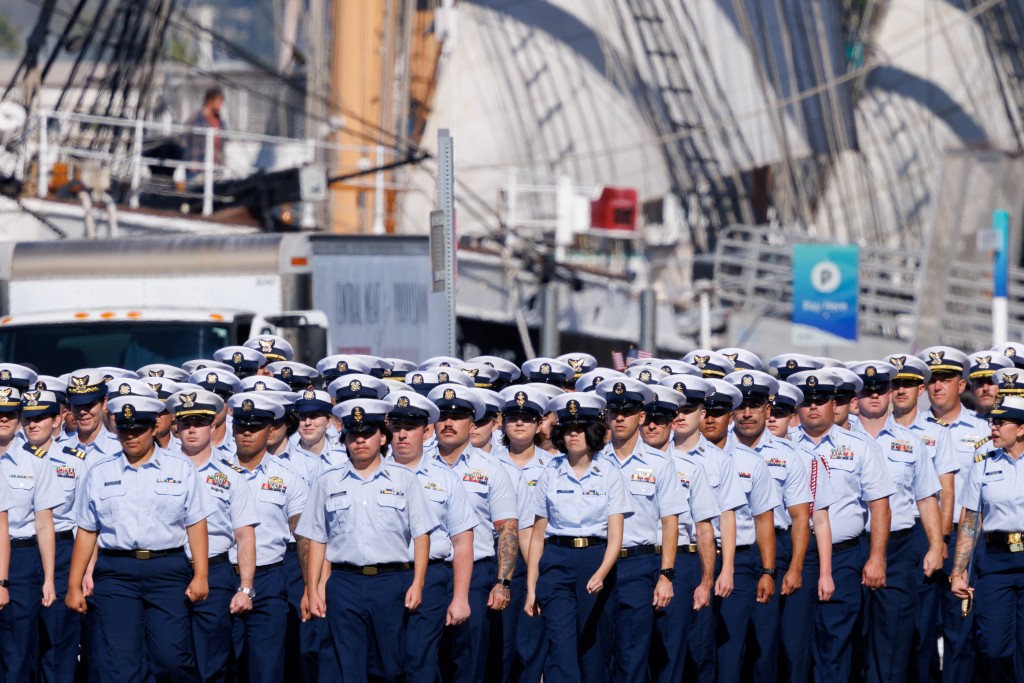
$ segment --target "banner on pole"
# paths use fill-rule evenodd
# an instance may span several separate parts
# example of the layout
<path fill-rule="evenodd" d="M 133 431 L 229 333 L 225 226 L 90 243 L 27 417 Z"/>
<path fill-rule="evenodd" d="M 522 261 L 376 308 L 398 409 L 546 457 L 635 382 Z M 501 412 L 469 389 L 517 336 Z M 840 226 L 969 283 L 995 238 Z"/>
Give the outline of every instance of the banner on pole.
<path fill-rule="evenodd" d="M 792 259 L 793 271 L 793 343 L 801 345 L 818 344 L 842 344 L 856 341 L 858 336 L 859 247 L 822 244 L 794 244 Z"/>

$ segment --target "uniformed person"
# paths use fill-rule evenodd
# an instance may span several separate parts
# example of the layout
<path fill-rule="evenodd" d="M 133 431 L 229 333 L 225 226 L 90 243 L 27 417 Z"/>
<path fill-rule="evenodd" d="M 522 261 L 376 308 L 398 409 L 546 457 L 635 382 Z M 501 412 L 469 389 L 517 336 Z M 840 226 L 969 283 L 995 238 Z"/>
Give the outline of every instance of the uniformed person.
<path fill-rule="evenodd" d="M 707 379 L 711 378 L 722 379 L 736 368 L 733 362 L 718 352 L 705 349 L 698 349 L 688 353 L 683 357 L 683 361 L 691 364 L 701 371 L 703 378 Z"/>
<path fill-rule="evenodd" d="M 294 356 L 294 350 L 292 346 L 288 341 L 281 337 L 276 335 L 260 335 L 249 339 L 244 342 L 243 346 L 252 349 L 261 353 L 269 363 L 293 361 Z"/>
<path fill-rule="evenodd" d="M 291 361 L 275 361 L 267 364 L 266 368 L 274 378 L 287 383 L 291 391 L 303 391 L 309 387 L 320 388 L 320 377 L 316 369 L 307 365 Z"/>
<path fill-rule="evenodd" d="M 573 384 L 584 374 L 598 367 L 598 361 L 592 354 L 573 352 L 558 356 L 556 360 L 566 363 L 572 368 L 573 372 L 572 382 Z"/>
<path fill-rule="evenodd" d="M 226 371 L 218 368 L 208 368 L 195 371 L 189 378 L 189 383 L 195 384 L 221 397 L 224 402 L 224 407 L 214 420 L 211 444 L 215 455 L 219 458 L 229 458 L 234 454 L 235 448 L 231 418 L 228 408 L 228 401 L 234 395 L 242 391 L 241 383 L 230 370 Z"/>
<path fill-rule="evenodd" d="M 524 383 L 537 383 L 550 384 L 562 388 L 574 386 L 575 371 L 569 364 L 552 358 L 541 357 L 528 360 L 521 367 Z"/>
<path fill-rule="evenodd" d="M 164 405 L 157 399 L 131 396 L 110 399 L 106 408 L 116 416 L 115 425 L 123 450 L 94 464 L 87 473 L 74 504 L 78 528 L 71 564 L 66 605 L 82 614 L 87 610 L 81 584 L 94 549 L 100 548 L 94 574 L 95 585 L 88 609 L 94 612 L 89 655 L 96 675 L 113 680 L 195 680 L 198 676 L 192 642 L 188 601 L 199 602 L 207 598 L 207 519 L 214 506 L 192 464 L 182 456 L 156 450 L 153 437 L 155 422 Z M 194 553 L 191 569 L 183 547 L 187 540 Z"/>
<path fill-rule="evenodd" d="M 956 468 L 952 522 L 957 523 L 963 510 L 959 500 L 974 458 L 976 445 L 991 434 L 989 425 L 963 406 L 960 398 L 966 388 L 964 373 L 969 368 L 967 356 L 959 350 L 946 346 L 932 346 L 923 351 L 917 356 L 926 363 L 931 373 L 926 388 L 930 405 L 929 409 L 918 414 L 917 424 L 924 426 L 933 421 L 946 428 L 953 448 Z M 940 590 L 943 634 L 943 682 L 952 683 L 970 679 L 974 668 L 975 636 L 972 612 L 965 617 L 961 613 L 960 601 L 948 591 Z M 947 556 L 942 575 L 935 577 L 940 584 L 947 578 L 955 553 L 957 529 L 954 525 L 947 548 Z"/>
<path fill-rule="evenodd" d="M 632 506 L 621 471 L 599 455 L 608 429 L 603 420 L 604 401 L 596 392 L 555 396 L 547 408 L 557 415 L 558 425 L 553 433 L 560 453 L 538 478 L 535 500 L 535 520 L 529 556 L 527 596 L 524 609 L 529 617 L 542 619 L 548 645 L 544 680 L 572 682 L 610 680 L 617 596 L 616 566 L 622 546 L 624 516 L 631 514 Z"/>
<path fill-rule="evenodd" d="M 136 372 L 142 379 L 153 378 L 166 379 L 175 382 L 186 382 L 190 374 L 182 368 L 167 364 L 159 363 L 154 363 L 139 368 Z"/>
<path fill-rule="evenodd" d="M 901 353 L 888 356 L 884 359 L 898 369 L 897 375 L 892 381 L 892 416 L 897 423 L 910 429 L 922 442 L 935 468 L 941 487 L 939 499 L 941 534 L 948 547 L 953 528 L 954 480 L 958 468 L 949 430 L 935 418 L 919 420 L 918 401 L 931 377 L 931 371 L 925 362 L 914 356 Z M 921 579 L 916 607 L 913 651 L 911 659 L 909 680 L 928 683 L 939 678 L 939 656 L 937 642 L 941 615 L 940 602 L 947 592 L 948 582 L 943 572 L 939 571 Z M 929 544 L 923 525 L 915 524 L 912 535 L 916 556 L 922 562 L 928 550 Z M 1012 365 L 1009 361 L 1003 360 L 1006 365 Z"/>
<path fill-rule="evenodd" d="M 725 599 L 732 595 L 734 584 L 734 567 L 736 540 L 736 510 L 745 502 L 733 460 L 722 450 L 706 439 L 700 429 L 706 417 L 705 400 L 716 391 L 706 379 L 688 374 L 678 374 L 664 378 L 661 383 L 683 393 L 688 400 L 679 410 L 673 426 L 674 449 L 703 466 L 717 499 L 720 513 L 713 521 L 717 555 L 711 558 L 702 557 L 702 571 L 705 575 L 710 568 L 714 580 L 714 598 Z M 695 599 L 695 612 L 690 614 L 691 625 L 687 640 L 687 657 L 684 669 L 686 679 L 709 683 L 716 679 L 716 622 L 714 610 L 699 608 Z M 686 465 L 676 458 L 677 467 Z"/>
<path fill-rule="evenodd" d="M 709 482 L 703 466 L 686 452 L 675 448 L 673 441 L 673 425 L 680 420 L 688 420 L 688 414 L 683 411 L 689 400 L 684 393 L 668 387 L 659 385 L 650 387 L 655 397 L 645 407 L 645 423 L 640 433 L 646 445 L 670 457 L 689 506 L 679 515 L 676 564 L 673 580 L 675 598 L 665 608 L 656 614 L 649 660 L 650 677 L 653 681 L 668 683 L 682 681 L 692 615 L 710 606 L 710 595 L 714 580 L 715 552 L 713 520 L 719 516 L 720 512 L 715 492 Z M 692 434 L 698 439 L 697 418 L 692 418 Z"/>
<path fill-rule="evenodd" d="M 906 626 L 915 619 L 920 575 L 930 576 L 942 567 L 943 545 L 937 497 L 940 487 L 934 465 L 923 444 L 909 429 L 898 424 L 890 414 L 891 383 L 899 373 L 897 367 L 882 361 L 864 361 L 850 367 L 864 383 L 857 400 L 861 416 L 853 431 L 876 441 L 885 456 L 888 473 L 897 491 L 890 497 L 890 527 L 886 553 L 886 577 L 882 587 L 866 592 L 867 681 L 906 680 L 912 653 L 913 631 Z M 916 505 L 929 543 L 928 552 L 921 559 L 913 546 L 914 509 Z"/>
<path fill-rule="evenodd" d="M 700 428 L 703 435 L 710 443 L 719 448 L 726 450 L 732 424 L 733 411 L 741 402 L 742 396 L 738 390 L 725 380 L 711 377 L 706 379 L 713 391 L 705 397 L 704 403 L 705 409 L 705 416 Z"/>
<path fill-rule="evenodd" d="M 1024 396 L 1005 396 L 991 412 L 991 437 L 996 450 L 972 463 L 959 499 L 964 509 L 951 575 L 951 591 L 966 612 L 973 596 L 979 644 L 980 674 L 985 681 L 1018 682 L 1024 677 L 1024 544 L 1024 467 L 1020 458 L 1024 450 Z M 968 568 L 975 560 L 974 587 L 970 587 Z M 983 540 L 985 552 L 974 553 L 974 544 Z"/>
<path fill-rule="evenodd" d="M 732 362 L 736 370 L 746 369 L 747 370 L 756 370 L 762 372 L 767 372 L 767 369 L 763 361 L 755 354 L 747 349 L 731 347 L 718 349 L 718 352 Z"/>
<path fill-rule="evenodd" d="M 648 657 L 656 610 L 664 609 L 673 599 L 676 555 L 678 544 L 678 517 L 688 506 L 673 465 L 664 455 L 646 446 L 640 437 L 640 428 L 645 420 L 644 406 L 653 399 L 654 393 L 646 384 L 631 378 L 605 380 L 595 388 L 595 393 L 606 401 L 610 439 L 600 455 L 610 464 L 618 468 L 626 481 L 634 511 L 624 525 L 623 545 L 617 568 L 618 602 L 615 615 L 614 681 L 639 681 L 647 675 Z M 662 545 L 661 557 L 656 554 L 657 545 Z"/>
<path fill-rule="evenodd" d="M 853 412 L 854 402 L 863 386 L 862 380 L 853 372 L 844 366 L 826 366 L 823 361 L 822 367 L 830 367 L 830 370 L 837 379 L 834 399 L 836 407 L 834 418 L 835 424 L 845 429 L 849 429 L 858 419 L 857 415 Z M 820 363 L 825 359 L 818 358 Z"/>
<path fill-rule="evenodd" d="M 550 463 L 555 454 L 536 446 L 536 437 L 539 423 L 547 413 L 548 397 L 534 387 L 509 387 L 500 394 L 503 430 L 501 437 L 501 450 L 497 455 L 500 460 L 520 474 L 525 484 L 521 491 L 524 498 L 519 507 L 526 508 L 528 515 L 534 515 L 536 507 L 536 486 L 541 473 Z M 539 681 L 543 671 L 547 647 L 541 620 L 521 618 L 525 602 L 527 570 L 532 526 L 520 529 L 520 550 L 512 580 L 509 606 L 503 613 L 506 642 L 510 644 L 504 656 L 507 663 L 505 677 L 515 681 Z"/>
<path fill-rule="evenodd" d="M 433 683 L 437 678 L 440 641 L 446 625 L 456 626 L 465 622 L 470 616 L 469 590 L 473 569 L 473 530 L 480 521 L 460 480 L 450 468 L 424 453 L 424 441 L 440 414 L 433 402 L 414 392 L 404 392 L 389 397 L 388 428 L 391 434 L 391 456 L 385 461 L 413 472 L 421 484 L 424 493 L 440 524 L 430 533 L 430 551 L 421 606 L 407 617 L 405 660 L 407 681 Z M 351 412 L 344 404 L 334 409 L 343 416 Z"/>
<path fill-rule="evenodd" d="M 799 420 L 796 411 L 797 407 L 803 400 L 803 395 L 798 388 L 782 380 L 778 388 L 778 392 L 773 398 L 767 423 L 767 428 L 776 438 L 788 439 L 792 431 L 799 427 Z"/>
<path fill-rule="evenodd" d="M 238 379 L 260 374 L 269 374 L 264 369 L 268 362 L 267 357 L 255 349 L 243 346 L 229 346 L 216 350 L 213 355 L 214 360 L 229 365 L 233 370 Z"/>
<path fill-rule="evenodd" d="M 812 495 L 810 485 L 811 458 L 807 458 L 786 440 L 779 440 L 766 429 L 771 399 L 778 394 L 779 382 L 765 373 L 754 370 L 738 370 L 725 378 L 742 394 L 742 400 L 733 414 L 734 430 L 730 439 L 751 449 L 763 459 L 780 502 L 774 512 L 774 531 L 776 550 L 774 577 L 776 599 L 755 603 L 751 620 L 754 637 L 747 657 L 752 680 L 769 682 L 777 680 L 780 662 L 785 681 L 793 678 L 798 656 L 789 648 L 793 643 L 783 635 L 781 616 L 789 598 L 799 591 L 810 594 L 814 587 L 803 588 L 803 569 L 810 540 L 810 523 Z"/>
<path fill-rule="evenodd" d="M 173 415 L 181 443 L 181 453 L 190 460 L 215 504 L 207 520 L 208 536 L 208 599 L 192 606 L 192 632 L 199 677 L 204 681 L 223 681 L 228 679 L 233 649 L 231 615 L 251 611 L 255 594 L 253 584 L 256 559 L 255 527 L 260 522 L 255 500 L 242 469 L 222 459 L 214 459 L 210 443 L 215 417 L 222 408 L 223 400 L 212 392 L 184 390 L 169 397 L 165 405 Z M 233 570 L 228 553 L 233 547 L 236 552 L 237 575 Z M 186 547 L 188 555 L 192 558 L 191 547 Z"/>
<path fill-rule="evenodd" d="M 68 580 L 74 537 L 75 522 L 72 510 L 79 482 L 84 477 L 86 452 L 77 448 L 65 453 L 53 443 L 54 424 L 60 422 L 61 409 L 55 392 L 39 389 L 22 393 L 23 430 L 27 443 L 34 454 L 45 454 L 47 463 L 52 467 L 57 484 L 63 498 L 60 504 L 51 511 L 54 529 L 53 583 L 56 599 L 42 613 L 43 630 L 40 643 L 41 657 L 41 680 L 55 683 L 74 679 L 82 624 L 81 615 L 68 609 L 64 602 Z"/>
<path fill-rule="evenodd" d="M 14 505 L 9 509 L 10 558 L 9 565 L 9 603 L 0 613 L 0 658 L 6 673 L 5 680 L 26 681 L 33 680 L 37 672 L 40 650 L 39 627 L 42 607 L 48 608 L 55 600 L 54 568 L 55 554 L 55 539 L 53 509 L 63 503 L 63 495 L 44 448 L 31 445 L 23 436 L 18 437 L 23 405 L 19 390 L 13 386 L 0 387 L 0 472 L 10 488 Z M 1 366 L 9 384 L 11 369 L 22 367 L 8 364 Z M 51 434 L 48 423 L 46 433 L 35 439 L 44 443 Z"/>
<path fill-rule="evenodd" d="M 303 563 L 308 574 L 304 617 L 326 618 L 341 681 L 363 682 L 373 678 L 389 681 L 401 681 L 405 673 L 404 620 L 421 606 L 430 552 L 430 534 L 439 524 L 416 475 L 407 469 L 382 462 L 390 438 L 384 421 L 392 406 L 389 402 L 371 399 L 355 399 L 344 403 L 341 418 L 349 461 L 342 466 L 325 470 L 312 486 L 309 502 L 296 533 L 302 540 Z M 321 577 L 325 561 L 331 565 L 330 577 L 321 590 Z"/>
<path fill-rule="evenodd" d="M 969 367 L 968 365 L 967 378 L 970 391 L 974 404 L 973 408 L 979 416 L 987 416 L 994 406 L 999 386 L 993 381 L 992 376 L 995 371 L 1005 368 L 1014 368 L 1014 363 L 1004 355 L 997 353 L 991 349 L 976 352 L 968 356 Z"/>
<path fill-rule="evenodd" d="M 470 590 L 471 618 L 462 624 L 447 628 L 442 657 L 442 679 L 454 681 L 476 681 L 482 678 L 486 669 L 486 654 L 490 637 L 490 611 L 499 612 L 509 605 L 512 578 L 519 549 L 519 507 L 514 483 L 505 467 L 496 458 L 470 445 L 470 432 L 473 420 L 483 418 L 484 406 L 475 389 L 448 382 L 437 386 L 427 396 L 438 407 L 439 417 L 435 425 L 437 459 L 447 465 L 461 479 L 476 512 L 479 523 L 474 529 L 474 567 Z M 442 371 L 457 375 L 469 377 L 457 370 Z M 428 371 L 419 371 L 411 376 L 412 380 Z"/>
<path fill-rule="evenodd" d="M 823 367 L 821 362 L 813 357 L 805 354 L 793 353 L 786 353 L 774 357 L 768 360 L 769 373 L 776 377 L 781 381 L 787 381 L 790 375 L 809 370 L 818 369 Z"/>
<path fill-rule="evenodd" d="M 301 475 L 289 467 L 279 457 L 269 456 L 266 450 L 272 423 L 284 415 L 284 406 L 265 392 L 248 392 L 233 395 L 227 402 L 233 413 L 232 429 L 237 452 L 227 461 L 245 470 L 243 475 L 255 497 L 259 516 L 259 524 L 256 528 L 256 565 L 253 582 L 254 595 L 252 611 L 234 614 L 232 626 L 235 657 L 239 675 L 253 681 L 282 681 L 284 676 L 285 638 L 288 614 L 286 573 L 284 567 L 286 551 L 307 499 L 308 487 Z M 230 553 L 232 562 L 237 565 L 237 553 L 233 549 Z"/>
<path fill-rule="evenodd" d="M 576 392 L 592 392 L 599 384 L 607 379 L 618 377 L 626 377 L 625 373 L 609 368 L 598 367 L 580 376 L 576 381 L 574 388 Z M 694 367 L 687 365 L 692 371 L 699 375 Z"/>
<path fill-rule="evenodd" d="M 68 401 L 71 414 L 75 422 L 76 430 L 74 437 L 69 440 L 68 447 L 82 449 L 89 456 L 105 456 L 115 454 L 120 448 L 115 436 L 108 431 L 105 426 L 107 386 L 98 370 L 86 369 L 72 372 L 68 376 Z"/>
<path fill-rule="evenodd" d="M 795 372 L 786 379 L 802 391 L 805 399 L 798 409 L 801 426 L 793 441 L 827 460 L 834 497 L 829 513 L 832 538 L 831 566 L 835 589 L 831 601 L 819 601 L 815 614 L 815 633 L 813 649 L 814 679 L 819 683 L 851 680 L 853 642 L 858 632 L 858 619 L 863 603 L 861 587 L 882 588 L 885 580 L 886 548 L 890 524 L 889 496 L 896 492 L 887 472 L 883 455 L 877 444 L 834 425 L 834 391 L 837 380 L 828 369 Z M 871 546 L 865 557 L 862 538 L 870 514 Z"/>

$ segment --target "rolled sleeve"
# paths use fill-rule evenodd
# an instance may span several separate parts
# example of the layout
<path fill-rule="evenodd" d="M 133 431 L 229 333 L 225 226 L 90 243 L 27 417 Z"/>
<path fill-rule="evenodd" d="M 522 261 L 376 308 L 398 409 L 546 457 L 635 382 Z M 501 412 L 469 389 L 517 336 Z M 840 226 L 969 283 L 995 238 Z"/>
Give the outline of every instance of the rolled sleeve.
<path fill-rule="evenodd" d="M 863 455 L 860 476 L 862 499 L 866 502 L 872 501 L 891 496 L 897 492 L 889 474 L 884 455 L 876 444 L 865 439 L 863 443 Z"/>
<path fill-rule="evenodd" d="M 325 478 L 318 478 L 311 486 L 308 499 L 295 530 L 295 535 L 303 537 L 315 542 L 325 544 L 329 541 L 326 524 L 326 509 L 325 505 L 326 497 L 324 487 Z"/>
<path fill-rule="evenodd" d="M 694 522 L 708 521 L 720 515 L 720 509 L 714 492 L 710 485 L 704 467 L 696 463 L 690 466 L 691 471 L 690 478 L 690 508 L 691 516 Z"/>
<path fill-rule="evenodd" d="M 205 519 L 211 515 L 216 504 L 194 469 L 190 467 L 186 476 L 187 495 L 185 505 L 185 526 L 190 527 Z"/>
<path fill-rule="evenodd" d="M 440 526 L 439 521 L 431 505 L 414 475 L 410 474 L 406 485 L 407 491 L 407 503 L 411 536 L 415 538 L 431 532 Z"/>
<path fill-rule="evenodd" d="M 751 459 L 752 463 L 752 485 L 749 499 L 750 515 L 755 516 L 774 509 L 782 503 L 781 498 L 765 463 L 759 456 L 753 455 Z"/>
<path fill-rule="evenodd" d="M 491 470 L 488 493 L 488 503 L 491 522 L 496 523 L 503 520 L 518 519 L 519 510 L 516 492 L 510 479 L 503 466 L 499 464 Z"/>
<path fill-rule="evenodd" d="M 238 529 L 247 526 L 258 526 L 260 522 L 259 512 L 249 484 L 243 477 L 239 476 L 235 480 L 232 486 L 232 492 L 229 509 L 230 522 L 233 529 Z"/>
<path fill-rule="evenodd" d="M 607 506 L 608 515 L 617 514 L 622 514 L 626 517 L 631 516 L 634 511 L 631 500 L 631 496 L 628 491 L 624 477 L 618 468 L 606 468 L 606 483 L 608 499 Z M 549 472 L 545 471 L 545 475 Z"/>
<path fill-rule="evenodd" d="M 657 474 L 658 508 L 659 517 L 663 518 L 672 515 L 679 515 L 687 510 L 688 505 L 683 488 L 679 480 L 672 462 L 667 459 L 662 459 L 655 462 Z"/>

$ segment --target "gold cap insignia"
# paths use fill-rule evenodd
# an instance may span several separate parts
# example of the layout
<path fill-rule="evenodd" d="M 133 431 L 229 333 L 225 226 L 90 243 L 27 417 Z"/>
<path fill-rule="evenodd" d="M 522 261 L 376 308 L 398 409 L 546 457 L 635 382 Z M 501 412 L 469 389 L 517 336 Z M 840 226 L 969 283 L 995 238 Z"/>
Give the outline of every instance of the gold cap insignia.
<path fill-rule="evenodd" d="M 899 370 L 903 370 L 906 360 L 906 356 L 895 356 L 890 358 L 890 362 Z"/>
<path fill-rule="evenodd" d="M 447 372 L 440 372 L 439 371 L 438 376 L 439 383 L 445 383 L 449 382 L 449 376 Z"/>
<path fill-rule="evenodd" d="M 616 382 L 613 387 L 613 393 L 620 395 L 625 392 L 625 385 L 621 382 Z"/>
<path fill-rule="evenodd" d="M 130 419 L 133 417 L 135 410 L 133 404 L 126 404 L 122 409 L 122 413 L 124 417 Z"/>
<path fill-rule="evenodd" d="M 33 391 L 31 392 L 25 392 L 23 395 L 23 400 L 27 406 L 37 406 L 40 398 L 40 391 Z"/>
<path fill-rule="evenodd" d="M 362 387 L 362 383 L 358 380 L 352 380 L 349 384 L 349 390 L 355 392 L 359 392 Z"/>
<path fill-rule="evenodd" d="M 303 393 L 303 400 L 311 400 L 315 399 L 315 394 L 314 390 L 307 389 Z"/>
<path fill-rule="evenodd" d="M 274 340 L 263 339 L 259 339 L 258 342 L 262 353 L 266 354 L 268 353 L 272 353 L 274 348 Z"/>
<path fill-rule="evenodd" d="M 404 408 L 408 407 L 410 403 L 408 398 L 404 396 L 398 398 L 397 403 L 397 407 Z"/>
<path fill-rule="evenodd" d="M 119 385 L 118 390 L 119 395 L 131 395 L 131 387 L 127 383 L 123 383 Z"/>
<path fill-rule="evenodd" d="M 180 394 L 179 396 L 181 403 L 181 408 L 193 408 L 195 405 L 197 394 L 193 392 L 193 393 L 184 394 Z"/>
<path fill-rule="evenodd" d="M 642 370 L 639 375 L 639 379 L 644 382 L 650 382 L 652 376 L 650 370 Z"/>
<path fill-rule="evenodd" d="M 254 390 L 257 391 L 265 391 L 266 389 L 266 385 L 265 381 L 257 381 L 254 385 Z"/>
<path fill-rule="evenodd" d="M 574 400 L 570 400 L 567 404 L 567 409 L 571 415 L 577 415 L 579 408 L 579 403 Z"/>
<path fill-rule="evenodd" d="M 519 390 L 515 395 L 514 399 L 516 404 L 521 407 L 524 405 L 527 400 L 527 396 L 525 392 Z"/>
<path fill-rule="evenodd" d="M 742 386 L 747 387 L 752 387 L 754 383 L 752 375 L 747 374 L 742 377 L 741 383 L 742 381 Z"/>
<path fill-rule="evenodd" d="M 243 401 L 241 405 L 243 412 L 250 412 L 255 408 L 253 400 L 248 400 Z"/>
<path fill-rule="evenodd" d="M 290 367 L 284 367 L 281 371 L 281 375 L 282 379 L 286 380 L 290 379 L 293 375 L 293 369 Z"/>
<path fill-rule="evenodd" d="M 415 374 L 412 378 L 412 384 L 422 384 L 423 382 L 423 376 L 419 374 Z"/>
<path fill-rule="evenodd" d="M 454 389 L 448 388 L 443 393 L 443 399 L 447 401 L 455 400 L 456 396 L 456 393 Z"/>
<path fill-rule="evenodd" d="M 364 412 L 362 408 L 357 405 L 352 411 L 352 415 L 353 419 L 357 422 L 361 422 L 364 416 Z"/>
<path fill-rule="evenodd" d="M 702 369 L 704 369 L 710 359 L 710 355 L 704 355 L 702 356 L 695 356 L 693 360 L 694 360 L 694 365 Z"/>
<path fill-rule="evenodd" d="M 149 373 L 148 373 L 150 377 L 163 377 L 164 375 L 164 370 L 156 369 L 154 369 L 149 371 Z"/>
<path fill-rule="evenodd" d="M 790 370 L 795 370 L 798 366 L 798 362 L 794 359 L 789 359 L 786 363 L 786 368 Z"/>
<path fill-rule="evenodd" d="M 235 351 L 232 355 L 232 362 L 237 365 L 242 363 L 243 359 L 243 353 Z"/>
<path fill-rule="evenodd" d="M 219 381 L 219 377 L 217 373 L 211 373 L 213 372 L 207 374 L 206 379 L 206 383 L 211 384 L 215 384 Z"/>

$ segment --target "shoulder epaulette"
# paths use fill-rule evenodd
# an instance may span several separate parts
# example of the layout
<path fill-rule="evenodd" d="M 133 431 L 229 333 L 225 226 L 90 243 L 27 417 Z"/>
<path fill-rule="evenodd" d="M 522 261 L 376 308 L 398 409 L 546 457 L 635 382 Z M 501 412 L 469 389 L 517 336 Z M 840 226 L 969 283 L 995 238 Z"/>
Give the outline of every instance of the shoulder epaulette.
<path fill-rule="evenodd" d="M 62 449 L 63 453 L 76 457 L 83 460 L 86 458 L 87 454 L 83 449 L 67 446 Z"/>
<path fill-rule="evenodd" d="M 976 450 L 982 446 L 986 443 L 990 441 L 992 437 L 989 435 L 975 442 L 974 447 Z"/>
<path fill-rule="evenodd" d="M 29 443 L 24 443 L 24 449 L 38 458 L 42 458 L 46 456 L 47 450 L 41 447 L 37 447 L 33 446 Z"/>
<path fill-rule="evenodd" d="M 220 459 L 222 463 L 232 469 L 241 474 L 245 474 L 246 470 L 243 468 L 228 461 L 224 459 Z"/>
<path fill-rule="evenodd" d="M 974 463 L 979 463 L 986 459 L 995 456 L 996 451 L 992 450 L 981 454 L 976 454 L 974 457 Z"/>
<path fill-rule="evenodd" d="M 937 418 L 932 416 L 928 416 L 927 420 L 935 423 L 941 426 L 945 427 L 949 427 L 949 423 Z"/>

